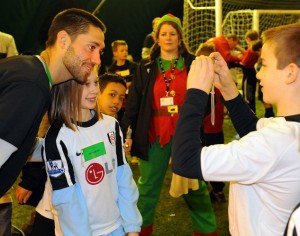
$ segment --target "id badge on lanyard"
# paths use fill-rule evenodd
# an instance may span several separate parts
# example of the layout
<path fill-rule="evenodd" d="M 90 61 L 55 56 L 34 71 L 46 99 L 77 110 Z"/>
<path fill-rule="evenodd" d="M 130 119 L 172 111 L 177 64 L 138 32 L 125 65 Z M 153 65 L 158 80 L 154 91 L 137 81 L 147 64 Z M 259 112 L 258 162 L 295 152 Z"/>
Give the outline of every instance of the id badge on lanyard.
<path fill-rule="evenodd" d="M 169 93 L 170 87 L 170 85 L 171 81 L 175 79 L 174 72 L 175 69 L 179 58 L 175 59 L 175 62 L 171 70 L 170 76 L 168 79 L 166 76 L 165 70 L 164 70 L 161 59 L 159 57 L 159 61 L 165 84 L 166 84 L 166 96 L 160 98 L 160 106 L 163 107 L 167 107 L 167 110 L 171 115 L 179 113 L 178 112 L 178 106 L 176 105 L 174 105 L 174 101 L 175 91 L 173 90 L 172 89 Z M 171 96 L 168 95 L 170 94 Z"/>
<path fill-rule="evenodd" d="M 178 112 L 178 106 L 176 105 L 174 105 L 174 97 L 169 97 L 168 96 L 160 98 L 160 106 L 163 107 L 167 107 L 169 113 L 172 114 L 177 114 Z"/>
<path fill-rule="evenodd" d="M 174 105 L 174 97 L 165 96 L 165 97 L 160 98 L 160 106 L 162 107 L 166 107 Z"/>

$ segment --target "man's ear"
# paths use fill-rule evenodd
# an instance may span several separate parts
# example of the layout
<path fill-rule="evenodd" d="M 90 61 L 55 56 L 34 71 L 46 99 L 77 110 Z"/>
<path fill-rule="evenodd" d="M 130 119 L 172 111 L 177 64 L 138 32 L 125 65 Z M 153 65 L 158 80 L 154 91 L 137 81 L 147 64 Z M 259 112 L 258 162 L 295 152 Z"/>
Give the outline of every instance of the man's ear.
<path fill-rule="evenodd" d="M 287 65 L 287 74 L 288 72 L 286 82 L 288 84 L 295 82 L 299 75 L 299 67 L 294 63 L 289 63 L 291 64 Z"/>
<path fill-rule="evenodd" d="M 57 35 L 57 42 L 59 46 L 63 49 L 68 47 L 69 46 L 70 38 L 67 32 L 63 30 L 61 31 L 59 31 Z"/>

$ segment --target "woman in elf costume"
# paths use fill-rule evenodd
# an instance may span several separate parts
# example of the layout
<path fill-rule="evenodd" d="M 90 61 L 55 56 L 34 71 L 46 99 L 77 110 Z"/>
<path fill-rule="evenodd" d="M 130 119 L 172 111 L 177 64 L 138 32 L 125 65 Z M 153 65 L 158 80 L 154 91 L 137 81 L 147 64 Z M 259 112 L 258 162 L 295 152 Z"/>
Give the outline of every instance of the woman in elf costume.
<path fill-rule="evenodd" d="M 143 218 L 142 230 L 140 235 L 145 236 L 151 235 L 153 231 L 153 225 L 156 208 L 159 198 L 164 178 L 170 162 L 172 141 L 174 133 L 181 107 L 185 98 L 187 77 L 190 65 L 195 57 L 189 53 L 186 45 L 183 40 L 182 25 L 180 19 L 168 13 L 162 17 L 158 23 L 155 38 L 156 41 L 151 50 L 150 57 L 140 62 L 133 80 L 129 94 L 126 109 L 122 123 L 122 128 L 126 130 L 130 126 L 133 132 L 132 134 L 133 144 L 131 148 L 131 154 L 139 157 L 139 164 L 140 176 L 138 182 L 139 195 L 138 206 Z M 183 197 L 190 211 L 192 219 L 194 231 L 194 235 L 218 235 L 215 219 L 206 184 L 200 180 L 197 190 L 189 189 Z"/>

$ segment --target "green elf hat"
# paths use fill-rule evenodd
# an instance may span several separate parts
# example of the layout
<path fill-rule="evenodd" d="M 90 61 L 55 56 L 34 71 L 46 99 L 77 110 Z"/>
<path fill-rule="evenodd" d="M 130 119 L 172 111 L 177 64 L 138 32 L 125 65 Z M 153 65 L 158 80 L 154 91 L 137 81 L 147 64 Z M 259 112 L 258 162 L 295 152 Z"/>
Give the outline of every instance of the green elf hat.
<path fill-rule="evenodd" d="M 157 25 L 157 29 L 162 23 L 167 22 L 172 22 L 178 25 L 178 26 L 182 31 L 182 27 L 181 20 L 177 17 L 169 13 L 167 14 L 162 17 L 161 18 L 158 23 Z"/>

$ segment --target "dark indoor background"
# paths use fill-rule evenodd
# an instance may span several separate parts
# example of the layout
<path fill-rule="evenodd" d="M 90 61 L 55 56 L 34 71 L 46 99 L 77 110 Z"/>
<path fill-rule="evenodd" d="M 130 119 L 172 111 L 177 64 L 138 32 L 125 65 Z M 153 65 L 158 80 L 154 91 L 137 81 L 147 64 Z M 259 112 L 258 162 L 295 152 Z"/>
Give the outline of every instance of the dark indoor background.
<path fill-rule="evenodd" d="M 96 14 L 107 26 L 105 55 L 103 55 L 102 62 L 105 65 L 109 65 L 112 60 L 112 56 L 110 44 L 113 40 L 122 39 L 126 40 L 129 46 L 129 52 L 137 62 L 140 58 L 140 54 L 144 37 L 152 30 L 151 23 L 153 18 L 157 16 L 161 16 L 169 12 L 183 19 L 183 0 L 106 0 Z M 44 47 L 44 43 L 47 36 L 47 31 L 50 23 L 54 15 L 61 10 L 72 7 L 82 8 L 92 12 L 97 8 L 100 0 L 1 0 L 0 13 L 0 31 L 12 34 L 15 38 L 19 53 L 28 52 L 38 54 Z M 300 0 L 289 0 L 285 1 L 279 0 L 223 0 L 223 17 L 225 17 L 227 9 L 300 9 Z"/>

